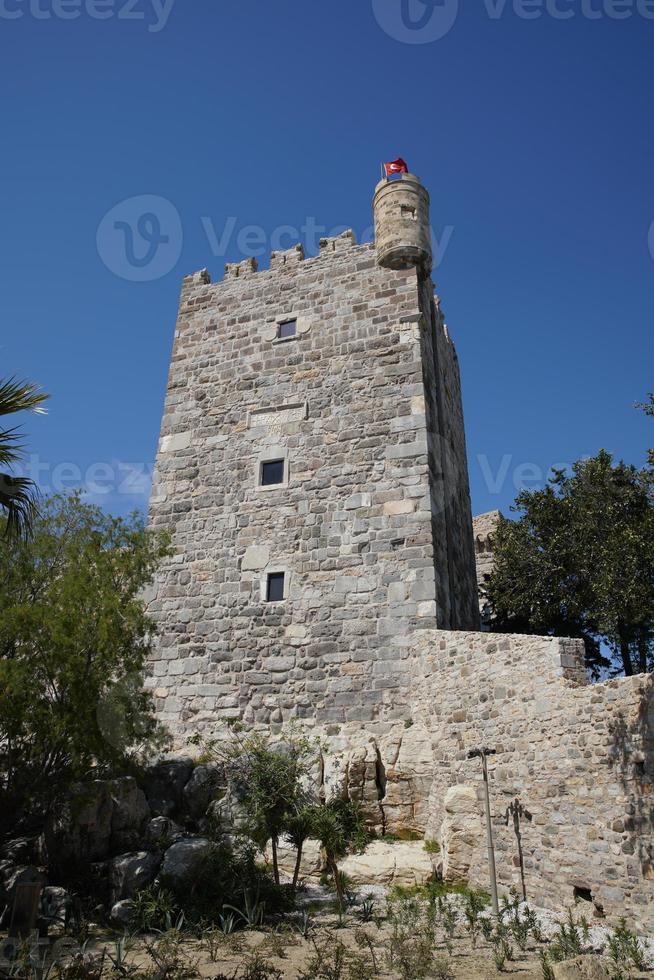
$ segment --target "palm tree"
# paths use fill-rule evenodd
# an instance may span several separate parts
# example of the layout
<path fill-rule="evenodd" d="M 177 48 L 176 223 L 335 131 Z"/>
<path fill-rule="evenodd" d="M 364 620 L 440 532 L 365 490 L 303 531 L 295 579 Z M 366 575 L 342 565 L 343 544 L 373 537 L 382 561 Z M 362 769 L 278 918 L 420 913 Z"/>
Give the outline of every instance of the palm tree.
<path fill-rule="evenodd" d="M 36 501 L 39 492 L 33 480 L 0 471 L 0 511 L 4 511 L 7 520 L 6 533 L 17 536 L 28 536 L 37 512 Z M 46 412 L 41 406 L 48 396 L 32 383 L 19 381 L 13 378 L 0 382 L 0 417 L 22 411 Z M 15 428 L 0 429 L 0 467 L 12 466 L 22 458 L 22 447 L 19 431 Z"/>

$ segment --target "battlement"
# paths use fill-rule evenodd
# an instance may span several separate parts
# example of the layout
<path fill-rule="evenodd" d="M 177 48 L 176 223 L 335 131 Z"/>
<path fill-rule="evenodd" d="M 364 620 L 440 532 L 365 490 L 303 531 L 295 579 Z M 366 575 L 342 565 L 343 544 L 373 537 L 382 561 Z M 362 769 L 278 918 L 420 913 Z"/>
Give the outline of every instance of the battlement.
<path fill-rule="evenodd" d="M 238 262 L 225 264 L 223 279 L 212 283 L 211 275 L 206 268 L 185 277 L 182 282 L 182 291 L 186 292 L 211 285 L 215 289 L 225 285 L 233 286 L 236 281 L 240 283 L 258 276 L 263 276 L 280 272 L 296 274 L 301 272 L 301 264 L 311 265 L 318 262 L 340 260 L 347 256 L 352 257 L 354 253 L 367 254 L 374 250 L 374 244 L 357 245 L 356 236 L 352 230 L 347 230 L 336 236 L 320 238 L 318 255 L 306 258 L 303 244 L 299 243 L 286 250 L 271 251 L 269 268 L 260 268 L 257 257 L 248 257 Z"/>

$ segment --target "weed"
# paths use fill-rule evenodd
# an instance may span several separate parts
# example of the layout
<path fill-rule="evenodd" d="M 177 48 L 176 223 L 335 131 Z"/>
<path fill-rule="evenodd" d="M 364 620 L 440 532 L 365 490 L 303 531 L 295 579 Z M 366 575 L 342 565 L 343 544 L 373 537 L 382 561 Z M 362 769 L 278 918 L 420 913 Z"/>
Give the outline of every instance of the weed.
<path fill-rule="evenodd" d="M 440 844 L 434 840 L 426 839 L 424 842 L 424 850 L 428 853 L 432 854 L 436 854 L 440 853 L 441 849 Z"/>
<path fill-rule="evenodd" d="M 507 961 L 513 959 L 513 950 L 506 938 L 501 938 L 493 944 L 493 958 L 494 964 L 498 972 L 503 972 Z"/>
<path fill-rule="evenodd" d="M 307 910 L 303 910 L 298 920 L 294 925 L 295 930 L 304 940 L 309 938 L 314 925 L 314 921 Z"/>

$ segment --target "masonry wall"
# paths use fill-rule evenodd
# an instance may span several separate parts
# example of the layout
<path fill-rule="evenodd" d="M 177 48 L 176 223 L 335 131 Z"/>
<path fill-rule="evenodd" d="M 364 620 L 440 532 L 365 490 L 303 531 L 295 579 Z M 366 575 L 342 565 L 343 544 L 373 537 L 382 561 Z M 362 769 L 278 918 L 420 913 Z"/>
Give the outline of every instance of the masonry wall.
<path fill-rule="evenodd" d="M 646 675 L 589 686 L 585 684 L 582 646 L 575 641 L 495 634 L 438 633 L 416 637 L 415 652 L 421 662 L 420 683 L 416 685 L 416 719 L 423 719 L 435 734 L 434 781 L 431 788 L 430 820 L 434 827 L 441 826 L 446 789 L 456 784 L 477 782 L 481 809 L 480 763 L 467 760 L 467 750 L 483 745 L 498 749 L 490 764 L 500 880 L 521 887 L 518 847 L 512 815 L 505 824 L 506 809 L 518 798 L 532 817 L 520 820 L 527 894 L 533 902 L 572 902 L 575 887 L 591 891 L 593 897 L 611 916 L 626 911 L 641 928 L 654 925 L 654 706 L 652 677 Z M 480 837 L 472 860 L 473 878 L 482 885 L 487 878 L 485 841 Z"/>
<path fill-rule="evenodd" d="M 448 419 L 459 390 L 449 338 L 431 312 L 433 289 L 413 270 L 398 273 L 377 268 L 374 246 L 356 247 L 350 233 L 322 242 L 320 256 L 306 261 L 298 249 L 274 255 L 270 270 L 258 273 L 252 261 L 228 267 L 224 282 L 212 285 L 204 272 L 184 280 L 150 507 L 150 527 L 171 529 L 175 551 L 156 581 L 149 609 L 161 628 L 150 680 L 162 718 L 176 732 L 202 729 L 229 715 L 264 724 L 298 717 L 323 721 L 369 720 L 399 712 L 384 666 L 397 659 L 392 639 L 435 627 L 475 626 L 471 522 L 464 533 L 470 504 L 462 438 L 446 472 L 429 448 L 452 441 L 462 412 Z M 290 476 L 286 487 L 260 488 L 257 476 L 262 459 L 286 457 Z M 285 571 L 289 595 L 284 603 L 264 602 L 265 577 L 272 571 Z M 297 316 L 298 338 L 282 342 L 276 338 L 278 319 Z M 446 509 L 436 499 L 448 481 L 459 482 Z M 461 545 L 446 529 L 460 506 Z M 447 385 L 438 409 L 431 388 Z M 439 359 L 440 334 L 446 353 Z"/>

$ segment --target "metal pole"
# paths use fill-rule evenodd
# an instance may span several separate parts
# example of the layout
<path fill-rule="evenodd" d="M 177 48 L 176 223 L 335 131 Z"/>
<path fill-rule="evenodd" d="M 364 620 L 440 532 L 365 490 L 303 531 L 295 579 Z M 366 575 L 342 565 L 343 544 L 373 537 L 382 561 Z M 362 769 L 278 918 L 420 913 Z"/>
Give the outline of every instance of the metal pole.
<path fill-rule="evenodd" d="M 488 779 L 487 756 L 487 752 L 482 749 L 482 762 L 485 796 L 486 823 L 487 835 L 488 857 L 490 877 L 492 905 L 494 915 L 498 917 L 499 911 L 496 871 L 493 839 L 491 819 L 489 787 Z"/>

